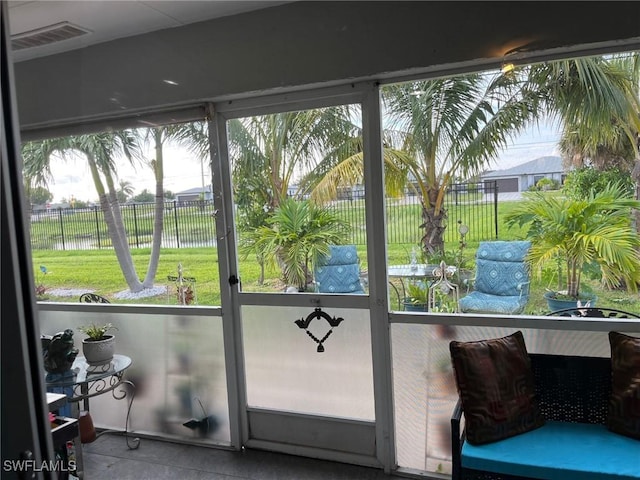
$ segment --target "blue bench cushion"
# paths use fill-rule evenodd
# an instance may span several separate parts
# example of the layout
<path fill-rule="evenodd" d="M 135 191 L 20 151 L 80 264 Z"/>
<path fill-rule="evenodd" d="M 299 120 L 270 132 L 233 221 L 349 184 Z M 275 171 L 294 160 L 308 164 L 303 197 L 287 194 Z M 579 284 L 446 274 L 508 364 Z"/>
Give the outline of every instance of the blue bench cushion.
<path fill-rule="evenodd" d="M 459 300 L 459 305 L 462 312 L 481 313 L 516 314 L 521 313 L 524 309 L 528 301 L 528 295 L 502 296 L 492 295 L 477 291 L 474 291 Z"/>
<path fill-rule="evenodd" d="M 523 434 L 496 442 L 482 445 L 472 445 L 465 442 L 462 449 L 462 466 L 467 468 L 545 480 L 623 480 L 640 479 L 640 441 L 611 432 L 603 425 L 556 422 L 548 421 L 544 426 Z"/>

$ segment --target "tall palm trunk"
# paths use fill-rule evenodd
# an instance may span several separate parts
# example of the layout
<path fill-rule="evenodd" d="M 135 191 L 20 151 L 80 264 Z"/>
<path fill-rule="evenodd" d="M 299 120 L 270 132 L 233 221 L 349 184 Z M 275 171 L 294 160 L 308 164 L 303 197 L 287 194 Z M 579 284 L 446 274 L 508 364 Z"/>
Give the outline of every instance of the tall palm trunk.
<path fill-rule="evenodd" d="M 119 202 L 117 196 L 117 192 L 112 174 L 110 171 L 104 173 L 108 187 L 108 195 L 109 203 L 114 219 L 115 224 L 118 230 L 122 247 L 125 253 L 125 257 L 128 264 L 129 271 L 134 273 L 135 277 L 134 287 L 128 282 L 131 291 L 135 293 L 140 291 L 144 288 L 138 276 L 133 262 L 127 234 L 125 227 Z"/>
<path fill-rule="evenodd" d="M 436 210 L 436 208 L 431 206 L 427 206 L 422 202 L 422 216 L 423 222 L 420 226 L 425 232 L 421 240 L 423 250 L 426 255 L 430 255 L 444 251 L 444 233 L 446 229 L 445 222 L 447 218 L 447 214 L 446 210 L 440 209 Z"/>
<path fill-rule="evenodd" d="M 123 238 L 122 216 L 116 217 L 107 193 L 101 180 L 97 166 L 92 156 L 87 155 L 89 166 L 97 192 L 99 196 L 99 201 L 104 215 L 108 233 L 114 248 L 115 254 L 128 286 L 133 293 L 142 290 L 142 284 L 138 278 L 131 257 L 125 235 Z"/>
<path fill-rule="evenodd" d="M 154 128 L 152 132 L 155 144 L 155 160 L 153 167 L 156 182 L 155 201 L 155 209 L 153 235 L 151 251 L 149 262 L 146 275 L 143 284 L 145 288 L 152 288 L 157 271 L 161 247 L 163 228 L 164 204 L 163 169 L 163 129 L 159 128 Z"/>

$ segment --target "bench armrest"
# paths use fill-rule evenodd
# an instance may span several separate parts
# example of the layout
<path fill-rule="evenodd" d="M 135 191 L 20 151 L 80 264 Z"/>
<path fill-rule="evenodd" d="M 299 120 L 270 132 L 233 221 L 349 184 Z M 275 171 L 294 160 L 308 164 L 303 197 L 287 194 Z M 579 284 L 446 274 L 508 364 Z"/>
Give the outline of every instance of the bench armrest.
<path fill-rule="evenodd" d="M 462 444 L 464 440 L 463 435 L 461 435 L 460 423 L 463 412 L 461 401 L 459 398 L 452 413 L 451 422 L 451 436 L 452 458 L 452 480 L 461 480 L 461 452 Z"/>

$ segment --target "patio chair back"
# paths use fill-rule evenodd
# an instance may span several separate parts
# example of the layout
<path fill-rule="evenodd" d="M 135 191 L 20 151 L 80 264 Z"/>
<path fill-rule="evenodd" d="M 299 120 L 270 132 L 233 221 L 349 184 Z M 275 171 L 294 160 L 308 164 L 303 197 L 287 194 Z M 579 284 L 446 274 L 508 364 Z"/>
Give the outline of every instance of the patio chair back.
<path fill-rule="evenodd" d="M 79 297 L 79 301 L 85 303 L 111 303 L 107 299 L 97 294 L 96 294 L 88 292 L 83 294 Z"/>
<path fill-rule="evenodd" d="M 342 293 L 363 294 L 365 293 L 360 280 L 360 268 L 359 259 L 355 245 L 330 245 L 330 255 L 321 259 L 316 266 L 314 273 L 316 288 L 317 293 Z"/>
<path fill-rule="evenodd" d="M 528 241 L 493 241 L 489 242 L 481 242 L 476 255 L 476 276 L 474 284 L 475 291 L 464 297 L 460 301 L 460 308 L 461 312 L 478 313 L 516 314 L 523 312 L 529 297 L 529 269 L 525 259 L 532 243 Z"/>

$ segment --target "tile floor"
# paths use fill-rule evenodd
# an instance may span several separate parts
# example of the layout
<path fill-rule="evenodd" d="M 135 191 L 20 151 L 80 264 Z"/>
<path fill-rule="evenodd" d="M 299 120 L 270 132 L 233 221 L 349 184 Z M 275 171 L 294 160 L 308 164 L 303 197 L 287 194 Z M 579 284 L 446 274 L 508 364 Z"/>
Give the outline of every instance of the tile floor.
<path fill-rule="evenodd" d="M 139 450 L 128 450 L 124 438 L 118 435 L 102 435 L 94 442 L 83 446 L 86 480 L 128 479 L 145 480 L 183 479 L 188 480 L 333 480 L 397 480 L 402 477 L 385 475 L 382 470 L 256 450 L 249 450 L 238 452 L 202 447 L 184 445 L 142 438 Z"/>

